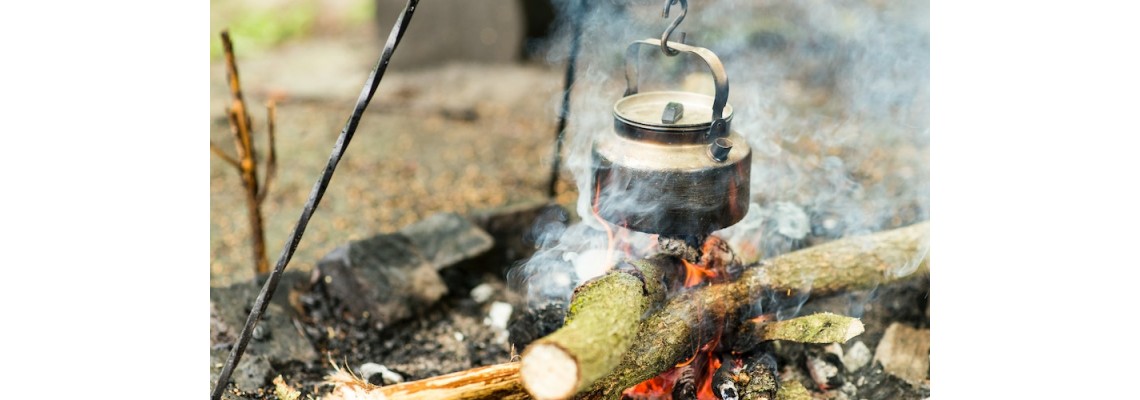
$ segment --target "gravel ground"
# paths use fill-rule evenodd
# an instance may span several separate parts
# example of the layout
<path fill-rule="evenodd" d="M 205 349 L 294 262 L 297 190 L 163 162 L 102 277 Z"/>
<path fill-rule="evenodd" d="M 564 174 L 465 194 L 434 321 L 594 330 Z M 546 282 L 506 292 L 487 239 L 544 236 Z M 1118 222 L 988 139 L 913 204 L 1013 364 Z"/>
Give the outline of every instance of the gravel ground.
<path fill-rule="evenodd" d="M 556 120 L 554 100 L 561 87 L 561 71 L 542 65 L 463 65 L 459 64 L 414 71 L 388 71 L 305 234 L 290 269 L 310 270 L 316 260 L 338 245 L 384 231 L 391 231 L 437 212 L 464 212 L 543 198 Z M 278 171 L 263 208 L 269 260 L 272 266 L 349 114 L 379 48 L 378 42 L 341 38 L 313 38 L 269 52 L 244 57 L 237 45 L 238 65 L 246 100 L 253 112 L 256 139 L 264 143 L 265 111 L 260 107 L 270 96 L 279 97 L 277 129 Z M 250 260 L 244 194 L 238 174 L 216 157 L 211 158 L 211 286 L 221 286 L 253 277 Z M 234 146 L 223 112 L 230 101 L 222 63 L 211 64 L 211 140 L 229 151 Z M 567 192 L 561 199 L 568 204 L 577 196 Z"/>

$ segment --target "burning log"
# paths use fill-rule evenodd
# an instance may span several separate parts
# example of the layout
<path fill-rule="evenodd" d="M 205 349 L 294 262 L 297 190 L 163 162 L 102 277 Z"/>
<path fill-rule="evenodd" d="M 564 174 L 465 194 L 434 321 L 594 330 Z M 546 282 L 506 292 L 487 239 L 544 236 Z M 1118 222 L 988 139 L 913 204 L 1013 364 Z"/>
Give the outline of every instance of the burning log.
<path fill-rule="evenodd" d="M 782 340 L 803 343 L 843 343 L 860 334 L 864 331 L 864 324 L 858 319 L 824 312 L 781 321 L 765 321 L 758 318 L 743 322 L 736 336 L 735 350 L 739 352 L 749 351 L 761 342 L 776 340 Z"/>
<path fill-rule="evenodd" d="M 519 379 L 519 363 L 513 362 L 482 367 L 417 381 L 381 387 L 373 385 L 343 370 L 339 370 L 326 378 L 326 382 L 335 386 L 334 390 L 325 399 L 333 400 L 348 399 L 386 399 L 409 398 L 466 400 L 483 399 L 524 399 L 528 397 L 522 388 Z"/>
<path fill-rule="evenodd" d="M 634 261 L 631 266 L 619 268 L 586 283 L 576 289 L 569 308 L 564 326 L 554 333 L 532 343 L 522 354 L 520 374 L 524 385 L 530 394 L 539 399 L 551 399 L 566 398 L 586 388 L 617 366 L 622 356 L 632 344 L 642 317 L 662 302 L 665 294 L 665 274 L 673 268 L 673 257 L 658 256 L 649 259 Z"/>
<path fill-rule="evenodd" d="M 731 322 L 738 320 L 743 312 L 761 300 L 767 290 L 797 291 L 809 286 L 814 294 L 826 295 L 848 290 L 864 289 L 895 281 L 924 272 L 929 268 L 929 254 L 924 254 L 929 223 L 923 223 L 870 235 L 842 239 L 766 260 L 744 272 L 740 279 L 730 283 L 708 286 L 678 295 L 642 323 L 632 346 L 625 353 L 618 367 L 580 394 L 580 398 L 618 398 L 623 390 L 669 369 L 693 355 L 693 350 L 714 339 L 719 334 L 715 321 Z M 912 265 L 909 274 L 896 273 L 893 268 Z"/>

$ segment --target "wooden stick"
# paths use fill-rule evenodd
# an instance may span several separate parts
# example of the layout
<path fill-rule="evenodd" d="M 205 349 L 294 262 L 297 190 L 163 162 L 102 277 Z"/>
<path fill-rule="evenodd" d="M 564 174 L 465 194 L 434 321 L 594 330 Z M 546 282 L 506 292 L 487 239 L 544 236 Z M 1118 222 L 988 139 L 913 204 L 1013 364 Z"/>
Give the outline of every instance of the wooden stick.
<path fill-rule="evenodd" d="M 232 45 L 228 31 L 221 32 L 230 89 L 233 100 L 229 111 L 231 129 L 235 136 L 235 146 L 237 150 L 239 167 L 246 194 L 247 212 L 251 231 L 252 253 L 256 277 L 262 278 L 269 274 L 269 268 L 266 252 L 264 230 L 259 197 L 264 197 L 264 192 L 259 196 L 256 155 L 254 151 L 251 132 L 252 128 L 250 118 L 247 111 L 241 89 L 239 77 Z"/>
<path fill-rule="evenodd" d="M 339 370 L 325 379 L 327 383 L 335 386 L 332 393 L 322 398 L 329 400 L 354 399 L 366 400 L 371 399 L 441 399 L 460 400 L 489 399 L 524 399 L 529 398 L 519 382 L 519 362 L 511 362 L 472 369 L 416 381 L 381 387 L 370 384 L 343 370 Z"/>
<path fill-rule="evenodd" d="M 235 168 L 240 172 L 241 168 L 240 163 L 235 159 L 231 157 L 227 154 L 225 154 L 223 150 L 211 141 L 210 146 L 211 152 L 220 158 L 228 164 L 229 164 Z"/>
<path fill-rule="evenodd" d="M 276 114 L 276 100 L 270 99 L 267 103 L 267 129 L 269 153 L 266 161 L 265 168 L 266 169 L 264 181 L 257 196 L 257 200 L 259 204 L 263 203 L 275 174 L 276 166 L 275 126 Z"/>
<path fill-rule="evenodd" d="M 843 343 L 860 334 L 864 331 L 864 326 L 860 319 L 825 312 L 816 314 L 798 317 L 782 321 L 761 322 L 747 321 L 742 325 L 739 335 L 757 337 L 762 341 L 780 340 L 804 343 Z"/>
<path fill-rule="evenodd" d="M 633 268 L 619 268 L 586 283 L 575 290 L 564 326 L 554 333 L 536 341 L 526 348 L 521 357 L 521 377 L 526 390 L 537 399 L 560 399 L 567 398 L 588 387 L 596 380 L 612 371 L 631 344 L 643 316 L 662 302 L 666 291 L 664 282 L 666 271 L 677 268 L 675 258 L 668 256 L 657 256 L 650 259 L 631 262 Z"/>
<path fill-rule="evenodd" d="M 740 319 L 751 306 L 762 300 L 769 290 L 790 291 L 811 290 L 812 294 L 823 295 L 849 290 L 865 289 L 923 273 L 929 268 L 928 239 L 929 222 L 864 236 L 845 238 L 776 257 L 747 270 L 739 279 L 731 283 L 707 286 L 675 297 L 667 302 L 662 309 L 643 321 L 636 339 L 613 372 L 598 381 L 586 392 L 579 394 L 580 398 L 618 399 L 623 390 L 662 373 L 692 356 L 698 348 L 719 336 L 720 330 Z"/>

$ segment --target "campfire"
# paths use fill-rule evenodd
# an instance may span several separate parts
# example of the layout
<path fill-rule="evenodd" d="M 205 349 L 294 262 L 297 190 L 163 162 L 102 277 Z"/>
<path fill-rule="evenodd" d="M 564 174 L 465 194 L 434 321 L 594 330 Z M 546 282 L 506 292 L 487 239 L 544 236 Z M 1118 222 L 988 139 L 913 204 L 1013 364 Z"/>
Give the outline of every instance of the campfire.
<path fill-rule="evenodd" d="M 624 45 L 624 91 L 586 90 L 587 110 L 570 125 L 587 133 L 574 137 L 568 163 L 578 189 L 576 209 L 554 198 L 562 154 L 556 151 L 550 199 L 462 213 L 440 212 L 395 230 L 344 243 L 313 262 L 311 273 L 283 272 L 349 138 L 416 6 L 410 2 L 339 141 L 282 258 L 260 295 L 241 285 L 212 291 L 212 371 L 226 365 L 215 394 L 298 399 L 303 392 L 325 398 L 571 399 L 698 400 L 849 398 L 909 398 L 929 396 L 928 230 L 924 198 L 887 203 L 878 200 L 909 190 L 898 176 L 883 177 L 872 156 L 846 168 L 842 156 L 860 145 L 853 140 L 826 143 L 815 133 L 764 142 L 755 127 L 778 125 L 757 122 L 756 104 L 730 104 L 730 91 L 757 86 L 758 78 L 734 73 L 731 87 L 728 73 L 742 68 L 722 62 L 717 53 L 672 34 L 688 11 L 687 1 L 679 0 L 681 12 L 661 37 L 635 40 Z M 700 69 L 686 76 L 711 82 L 712 91 L 701 91 L 658 74 L 666 61 Z M 571 54 L 557 144 L 561 147 L 567 123 L 576 54 Z M 258 212 L 263 195 L 251 179 L 251 210 Z M 258 275 L 268 271 L 264 243 L 258 242 Z M 782 146 L 805 150 L 806 156 L 782 155 Z M 839 122 L 829 134 L 854 136 Z M 676 0 L 665 0 L 666 16 Z"/>

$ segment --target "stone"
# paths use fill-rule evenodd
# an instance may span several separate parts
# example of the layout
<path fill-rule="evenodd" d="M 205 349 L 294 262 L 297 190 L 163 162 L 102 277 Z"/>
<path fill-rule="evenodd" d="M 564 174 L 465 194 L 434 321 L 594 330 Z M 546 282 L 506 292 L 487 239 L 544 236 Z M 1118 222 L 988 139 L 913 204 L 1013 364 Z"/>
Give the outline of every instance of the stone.
<path fill-rule="evenodd" d="M 448 290 L 432 263 L 423 255 L 407 236 L 399 233 L 377 235 L 367 239 L 352 242 L 334 250 L 319 261 L 317 268 L 329 296 L 335 298 L 356 316 L 368 318 L 379 329 L 426 311 L 440 299 Z"/>
<path fill-rule="evenodd" d="M 476 225 L 491 235 L 495 242 L 494 246 L 484 258 L 484 264 L 499 269 L 488 271 L 501 275 L 506 272 L 506 268 L 533 255 L 539 244 L 559 237 L 566 227 L 570 218 L 568 211 L 559 205 L 543 200 L 527 202 L 476 212 L 471 216 Z"/>
<path fill-rule="evenodd" d="M 928 329 L 917 329 L 897 322 L 891 324 L 885 332 L 875 351 L 874 360 L 882 365 L 884 371 L 899 378 L 916 387 L 921 387 L 929 384 L 929 353 L 930 349 Z"/>
<path fill-rule="evenodd" d="M 855 341 L 849 348 L 843 356 L 842 360 L 847 370 L 854 372 L 864 367 L 871 361 L 872 355 L 868 347 L 861 341 Z"/>
<path fill-rule="evenodd" d="M 437 270 L 442 270 L 466 260 L 478 257 L 492 248 L 495 240 L 487 233 L 473 224 L 467 219 L 455 213 L 437 213 L 425 219 L 402 228 L 399 232 L 409 238 L 412 242 Z"/>
<path fill-rule="evenodd" d="M 374 363 L 367 363 L 360 366 L 359 373 L 363 379 L 374 385 L 383 386 L 396 384 L 404 382 L 403 376 L 387 368 L 386 366 Z"/>
<path fill-rule="evenodd" d="M 470 294 L 473 300 L 480 304 L 484 303 L 489 300 L 494 293 L 494 287 L 488 283 L 482 283 L 471 290 Z"/>

